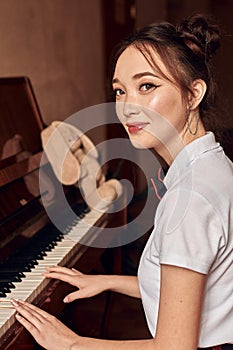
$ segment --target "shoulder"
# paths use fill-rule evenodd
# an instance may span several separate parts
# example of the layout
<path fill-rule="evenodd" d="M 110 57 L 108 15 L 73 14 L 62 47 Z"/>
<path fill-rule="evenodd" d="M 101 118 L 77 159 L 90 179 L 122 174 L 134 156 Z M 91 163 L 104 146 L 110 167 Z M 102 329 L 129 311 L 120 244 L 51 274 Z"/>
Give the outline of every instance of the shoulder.
<path fill-rule="evenodd" d="M 207 198 L 196 192 L 183 190 L 168 192 L 164 198 L 156 224 L 156 232 L 155 236 L 160 258 L 160 263 L 171 264 L 182 267 L 189 268 L 202 273 L 208 273 L 209 269 L 216 258 L 220 249 L 224 247 L 226 243 L 222 223 L 214 208 Z"/>
<path fill-rule="evenodd" d="M 209 199 L 205 192 L 202 191 L 198 191 L 193 188 L 187 188 L 181 186 L 181 187 L 170 190 L 166 193 L 160 204 L 158 208 L 158 213 L 156 219 L 156 223 L 162 225 L 166 224 L 166 232 L 168 233 L 173 231 L 178 228 L 187 221 L 192 224 L 196 221 L 202 224 L 206 221 L 212 219 L 221 226 L 221 220 L 219 216 L 215 207 L 215 203 Z"/>

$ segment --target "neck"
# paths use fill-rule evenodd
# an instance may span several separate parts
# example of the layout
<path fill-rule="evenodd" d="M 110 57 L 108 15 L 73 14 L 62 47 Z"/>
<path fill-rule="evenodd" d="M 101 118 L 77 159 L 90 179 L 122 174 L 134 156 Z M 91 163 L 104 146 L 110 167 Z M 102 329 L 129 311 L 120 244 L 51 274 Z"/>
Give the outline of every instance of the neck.
<path fill-rule="evenodd" d="M 160 160 L 159 160 L 162 165 L 161 160 L 162 159 L 164 163 L 170 166 L 175 158 L 178 154 L 186 145 L 203 136 L 207 133 L 201 121 L 199 121 L 198 126 L 197 133 L 196 131 L 195 135 L 191 134 L 189 130 L 188 129 L 184 130 L 178 136 L 178 134 L 171 138 L 169 140 L 166 144 L 164 143 L 160 143 L 160 145 L 155 151 L 155 153 L 159 155 Z"/>
<path fill-rule="evenodd" d="M 186 129 L 183 133 L 182 137 L 184 145 L 186 145 L 190 143 L 196 139 L 201 137 L 205 135 L 206 133 L 206 131 L 203 124 L 199 119 L 197 130 L 194 135 L 189 131 L 191 130 L 192 130 L 190 126 L 190 130 L 187 127 Z"/>

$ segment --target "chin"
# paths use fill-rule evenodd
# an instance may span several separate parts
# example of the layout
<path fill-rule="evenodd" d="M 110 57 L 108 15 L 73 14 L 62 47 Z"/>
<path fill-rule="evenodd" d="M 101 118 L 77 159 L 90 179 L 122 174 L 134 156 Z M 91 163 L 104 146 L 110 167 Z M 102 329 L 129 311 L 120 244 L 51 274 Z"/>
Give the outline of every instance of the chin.
<path fill-rule="evenodd" d="M 133 141 L 131 140 L 131 142 L 133 146 L 134 147 L 138 149 L 146 149 L 149 148 L 145 146 L 145 145 L 137 143 L 139 142 Z"/>
<path fill-rule="evenodd" d="M 149 143 L 145 141 L 140 142 L 134 139 L 130 138 L 130 140 L 133 146 L 134 147 L 138 149 L 149 149 L 154 147 L 154 145 L 152 145 Z"/>

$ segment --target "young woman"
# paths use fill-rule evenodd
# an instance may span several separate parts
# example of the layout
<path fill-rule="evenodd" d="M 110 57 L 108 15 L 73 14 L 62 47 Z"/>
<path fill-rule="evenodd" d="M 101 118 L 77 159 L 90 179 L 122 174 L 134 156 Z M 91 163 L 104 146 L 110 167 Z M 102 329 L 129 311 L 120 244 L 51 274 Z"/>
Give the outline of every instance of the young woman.
<path fill-rule="evenodd" d="M 164 182 L 167 190 L 157 209 L 154 228 L 142 255 L 137 277 L 127 276 L 99 276 L 85 275 L 80 272 L 61 267 L 49 267 L 44 275 L 49 278 L 56 278 L 77 286 L 78 290 L 65 298 L 64 302 L 70 302 L 76 299 L 89 297 L 106 290 L 111 290 L 142 299 L 148 325 L 152 335 L 151 339 L 132 341 L 111 341 L 81 337 L 71 331 L 55 318 L 34 306 L 22 301 L 11 301 L 17 311 L 16 319 L 36 338 L 37 342 L 47 349 L 95 349 L 112 349 L 194 350 L 198 348 L 219 349 L 233 349 L 233 188 L 233 167 L 214 135 L 216 123 L 214 105 L 216 94 L 209 61 L 219 46 L 219 29 L 202 15 L 195 15 L 186 20 L 177 28 L 168 23 L 154 24 L 143 29 L 122 43 L 115 56 L 113 75 L 113 88 L 117 102 L 117 113 L 127 132 L 131 141 L 136 147 L 153 149 L 169 166 Z"/>

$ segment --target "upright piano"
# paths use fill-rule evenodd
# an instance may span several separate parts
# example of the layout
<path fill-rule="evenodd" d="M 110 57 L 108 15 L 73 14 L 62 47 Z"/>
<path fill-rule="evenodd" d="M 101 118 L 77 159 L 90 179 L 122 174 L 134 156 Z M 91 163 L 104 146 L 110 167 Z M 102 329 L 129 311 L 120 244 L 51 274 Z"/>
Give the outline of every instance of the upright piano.
<path fill-rule="evenodd" d="M 69 222 L 69 218 L 63 211 L 57 189 L 60 185 L 56 179 L 50 164 L 45 157 L 41 164 L 43 151 L 41 146 L 40 133 L 44 126 L 36 99 L 29 79 L 22 77 L 0 79 L 0 350 L 20 349 L 34 349 L 35 344 L 33 340 L 15 319 L 15 310 L 9 307 L 8 298 L 19 298 L 34 303 L 57 316 L 63 307 L 62 298 L 73 288 L 62 282 L 46 279 L 41 275 L 46 266 L 57 265 L 82 268 L 86 272 L 94 266 L 94 256 L 84 268 L 81 264 L 90 248 L 89 243 L 96 239 L 100 233 L 102 227 L 106 227 L 109 223 L 109 214 L 89 209 L 83 200 L 78 189 L 71 186 L 63 186 L 65 195 L 76 216 L 75 222 Z M 44 207 L 41 195 L 45 197 L 58 216 L 62 214 L 64 230 L 59 230 L 51 221 Z M 43 170 L 44 180 L 48 185 L 45 192 L 40 194 L 39 181 L 39 168 Z M 76 231 L 75 239 L 70 239 L 70 233 Z M 96 260 L 103 250 L 97 248 Z M 85 244 L 79 244 L 83 241 L 85 237 Z"/>

